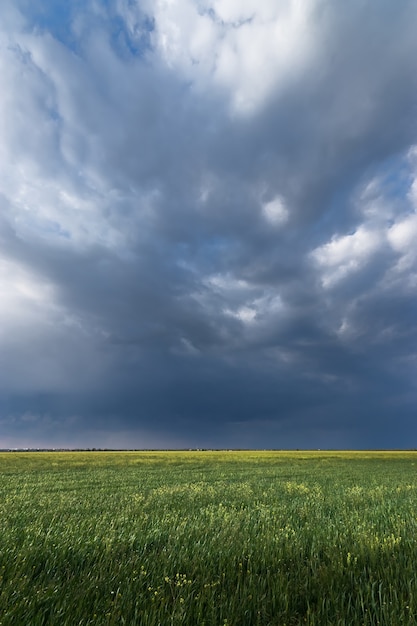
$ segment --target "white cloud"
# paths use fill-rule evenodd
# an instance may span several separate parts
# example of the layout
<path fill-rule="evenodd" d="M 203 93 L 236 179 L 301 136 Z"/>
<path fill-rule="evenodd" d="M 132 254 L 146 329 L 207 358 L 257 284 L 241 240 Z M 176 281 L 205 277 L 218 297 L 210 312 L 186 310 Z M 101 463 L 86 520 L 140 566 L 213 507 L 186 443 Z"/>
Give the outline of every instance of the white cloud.
<path fill-rule="evenodd" d="M 235 310 L 227 309 L 224 310 L 225 314 L 229 315 L 237 319 L 246 324 L 251 324 L 256 320 L 257 312 L 256 308 L 252 306 L 242 306 Z"/>
<path fill-rule="evenodd" d="M 316 2 L 312 0 L 301 2 L 294 0 L 281 4 L 267 0 L 261 3 L 249 1 L 242 3 L 230 1 L 195 3 L 190 0 L 160 0 L 156 3 L 154 15 L 156 25 L 155 46 L 168 65 L 179 70 L 188 79 L 192 80 L 197 88 L 205 92 L 215 88 L 224 90 L 233 110 L 242 114 L 250 113 L 259 108 L 273 92 L 282 88 L 313 60 L 315 44 L 314 22 L 311 18 Z"/>
<path fill-rule="evenodd" d="M 403 219 L 399 220 L 388 230 L 387 237 L 389 244 L 398 256 L 397 263 L 391 269 L 388 276 L 391 279 L 395 280 L 399 277 L 414 289 L 417 283 L 417 214 L 413 213 Z"/>
<path fill-rule="evenodd" d="M 25 267 L 7 258 L 0 257 L 0 290 L 2 303 L 0 309 L 0 339 L 7 342 L 11 335 L 19 330 L 30 328 L 41 323 L 45 323 L 50 316 L 50 312 L 54 310 L 54 290 L 51 284 L 32 273 Z"/>
<path fill-rule="evenodd" d="M 280 226 L 286 223 L 288 219 L 289 215 L 288 209 L 286 207 L 282 198 L 278 196 L 269 202 L 263 204 L 262 209 L 262 213 L 267 222 L 274 226 Z"/>
<path fill-rule="evenodd" d="M 285 306 L 279 294 L 272 292 L 264 295 L 258 298 L 252 299 L 248 299 L 245 304 L 234 309 L 228 308 L 224 308 L 224 313 L 241 321 L 248 327 L 256 327 L 260 330 L 267 327 L 271 321 L 276 323 L 282 316 L 285 310 Z"/>
<path fill-rule="evenodd" d="M 219 20 L 235 25 L 251 20 L 256 17 L 263 21 L 269 21 L 275 18 L 280 9 L 279 4 L 282 8 L 286 4 L 266 1 L 262 2 L 258 2 L 255 0 L 213 0 L 213 2 L 205 2 L 205 6 L 212 9 Z"/>
<path fill-rule="evenodd" d="M 417 150 L 414 145 L 409 151 L 408 160 L 411 170 L 410 174 L 411 180 L 407 196 L 409 204 L 407 213 L 397 215 L 393 223 L 387 230 L 387 239 L 392 248 L 399 256 L 399 260 L 397 264 L 394 268 L 394 273 L 402 272 L 411 268 L 417 262 L 417 156 Z"/>
<path fill-rule="evenodd" d="M 338 237 L 334 237 L 327 243 L 317 248 L 312 252 L 312 256 L 317 265 L 321 275 L 322 284 L 324 288 L 330 288 L 353 273 L 362 269 L 369 260 L 380 248 L 383 242 L 380 233 L 369 230 L 362 225 L 352 234 Z"/>
<path fill-rule="evenodd" d="M 124 229 L 119 208 L 134 203 L 142 208 L 141 219 L 147 219 L 152 201 L 152 192 L 129 188 L 118 189 L 116 180 L 121 170 L 114 170 L 109 177 L 103 162 L 112 158 L 127 131 L 125 124 L 115 125 L 115 114 L 118 104 L 129 107 L 129 99 L 123 90 L 130 82 L 129 73 L 134 69 L 122 67 L 99 36 L 91 45 L 91 64 L 84 62 L 48 34 L 30 34 L 17 31 L 9 35 L 4 33 L 0 45 L 0 78 L 4 95 L 0 99 L 0 169 L 2 173 L 0 187 L 6 219 L 18 237 L 25 241 L 41 241 L 45 244 L 70 249 L 79 249 L 98 244 L 125 255 L 133 229 Z M 102 76 L 96 74 L 94 63 L 106 58 L 107 80 L 118 73 L 120 81 L 116 96 L 117 102 L 112 102 L 112 90 L 103 89 Z"/>
<path fill-rule="evenodd" d="M 416 250 L 417 234 L 417 214 L 413 214 L 397 222 L 388 230 L 388 239 L 394 250 L 403 254 Z"/>
<path fill-rule="evenodd" d="M 251 290 L 251 285 L 246 281 L 241 279 L 237 279 L 229 273 L 224 273 L 222 274 L 218 273 L 207 277 L 204 282 L 209 287 L 220 293 L 245 293 Z"/>

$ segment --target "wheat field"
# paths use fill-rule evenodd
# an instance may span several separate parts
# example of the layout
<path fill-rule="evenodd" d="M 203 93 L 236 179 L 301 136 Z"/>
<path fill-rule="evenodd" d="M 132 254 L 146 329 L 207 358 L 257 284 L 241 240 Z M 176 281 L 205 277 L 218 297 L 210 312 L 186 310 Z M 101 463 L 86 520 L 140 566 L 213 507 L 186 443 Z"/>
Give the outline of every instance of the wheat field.
<path fill-rule="evenodd" d="M 0 618 L 1 626 L 76 625 L 203 626 L 378 625 L 417 624 L 417 452 L 291 452 L 201 451 L 197 452 L 10 452 L 0 454 Z"/>

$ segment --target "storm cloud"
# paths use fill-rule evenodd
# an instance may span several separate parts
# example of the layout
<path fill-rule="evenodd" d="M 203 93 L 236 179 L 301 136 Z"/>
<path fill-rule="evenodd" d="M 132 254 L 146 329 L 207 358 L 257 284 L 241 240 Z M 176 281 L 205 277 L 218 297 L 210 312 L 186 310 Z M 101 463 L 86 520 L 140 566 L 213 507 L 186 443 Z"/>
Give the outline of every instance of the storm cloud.
<path fill-rule="evenodd" d="M 417 5 L 411 0 L 338 4 L 320 0 L 220 0 L 121 0 L 51 3 L 3 0 L 0 10 L 0 446 L 163 447 L 416 447 L 417 301 Z"/>

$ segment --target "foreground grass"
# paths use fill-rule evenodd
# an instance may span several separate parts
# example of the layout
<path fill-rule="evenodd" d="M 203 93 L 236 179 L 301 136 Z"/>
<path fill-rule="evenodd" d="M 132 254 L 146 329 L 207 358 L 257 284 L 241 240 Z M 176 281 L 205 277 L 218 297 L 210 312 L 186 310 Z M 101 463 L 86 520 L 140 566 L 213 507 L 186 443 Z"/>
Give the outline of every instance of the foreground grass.
<path fill-rule="evenodd" d="M 417 453 L 289 453 L 281 452 L 117 453 L 0 453 L 0 625 L 133 625 L 246 626 L 335 625 L 417 624 L 416 564 L 417 560 Z"/>

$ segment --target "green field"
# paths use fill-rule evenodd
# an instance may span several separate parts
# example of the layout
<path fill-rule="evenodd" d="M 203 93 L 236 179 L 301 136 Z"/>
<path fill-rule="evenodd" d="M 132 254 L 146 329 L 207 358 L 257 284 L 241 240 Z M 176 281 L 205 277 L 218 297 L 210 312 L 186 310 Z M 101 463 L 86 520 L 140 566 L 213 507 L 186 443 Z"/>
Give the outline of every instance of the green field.
<path fill-rule="evenodd" d="M 201 452 L 141 453 L 134 452 L 0 453 L 0 624 L 14 626 L 112 624 L 215 626 L 363 625 L 417 624 L 417 453 L 245 452 Z"/>

